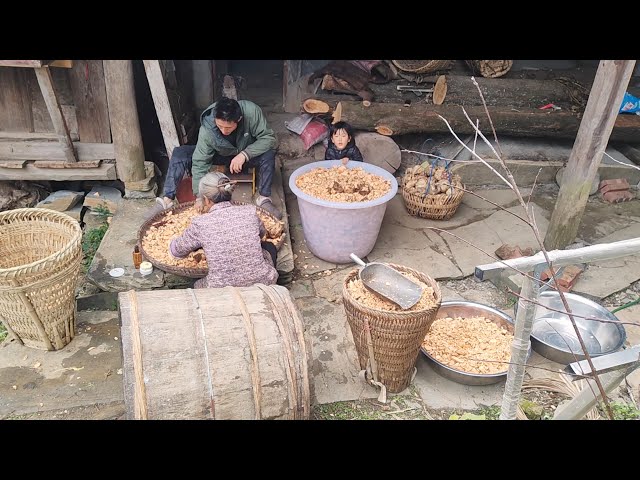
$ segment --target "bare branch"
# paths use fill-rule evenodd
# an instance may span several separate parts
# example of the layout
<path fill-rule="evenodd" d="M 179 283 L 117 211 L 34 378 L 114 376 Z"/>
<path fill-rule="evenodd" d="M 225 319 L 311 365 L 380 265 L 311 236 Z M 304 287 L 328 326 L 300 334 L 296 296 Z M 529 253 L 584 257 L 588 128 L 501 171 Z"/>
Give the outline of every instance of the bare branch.
<path fill-rule="evenodd" d="M 494 135 L 494 138 L 500 152 L 500 156 L 502 156 L 502 151 L 498 141 L 497 135 L 491 118 L 482 92 L 477 82 L 473 76 L 471 78 L 472 82 L 476 87 L 478 91 L 480 96 L 487 116 L 491 126 L 492 131 Z"/>

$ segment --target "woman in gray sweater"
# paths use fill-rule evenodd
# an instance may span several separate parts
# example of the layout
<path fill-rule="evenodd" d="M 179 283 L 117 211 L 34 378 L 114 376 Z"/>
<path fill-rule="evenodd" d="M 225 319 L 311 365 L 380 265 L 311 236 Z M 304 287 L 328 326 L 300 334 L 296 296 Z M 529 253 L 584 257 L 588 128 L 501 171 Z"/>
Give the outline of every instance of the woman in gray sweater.
<path fill-rule="evenodd" d="M 176 258 L 185 258 L 190 252 L 203 248 L 208 266 L 208 275 L 195 283 L 195 288 L 216 288 L 228 286 L 242 287 L 260 283 L 268 285 L 277 283 L 278 274 L 275 268 L 276 250 L 273 244 L 261 241 L 264 228 L 254 205 L 234 205 L 229 202 L 236 184 L 231 182 L 227 176 L 217 171 L 203 176 L 199 183 L 199 201 L 205 213 L 193 218 L 191 224 L 181 235 L 170 242 L 170 254 Z"/>

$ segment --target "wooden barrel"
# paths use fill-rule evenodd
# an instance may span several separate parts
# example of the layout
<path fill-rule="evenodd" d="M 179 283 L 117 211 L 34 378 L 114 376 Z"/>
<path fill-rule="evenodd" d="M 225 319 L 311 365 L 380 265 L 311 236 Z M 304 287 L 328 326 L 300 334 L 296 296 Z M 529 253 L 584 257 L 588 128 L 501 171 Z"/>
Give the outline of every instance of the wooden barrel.
<path fill-rule="evenodd" d="M 277 285 L 267 286 L 258 284 L 250 287 L 121 292 L 118 297 L 122 328 L 124 394 L 127 418 L 132 419 L 308 419 L 310 412 L 310 344 L 305 343 L 301 318 L 286 288 Z"/>

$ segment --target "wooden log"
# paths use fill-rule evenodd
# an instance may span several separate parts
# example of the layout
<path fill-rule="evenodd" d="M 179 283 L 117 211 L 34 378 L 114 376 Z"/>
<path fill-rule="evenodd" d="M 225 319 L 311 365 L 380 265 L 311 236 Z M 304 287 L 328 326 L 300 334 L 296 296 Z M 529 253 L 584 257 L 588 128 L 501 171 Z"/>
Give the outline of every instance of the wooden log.
<path fill-rule="evenodd" d="M 397 144 L 391 138 L 376 133 L 368 132 L 358 132 L 354 135 L 356 144 L 362 154 L 363 158 L 366 163 L 370 163 L 382 168 L 393 174 L 399 167 L 401 163 L 401 151 Z"/>
<path fill-rule="evenodd" d="M 50 70 L 47 67 L 35 69 L 36 76 L 43 96 L 63 153 L 67 162 L 77 162 L 78 159 L 71 140 L 68 127 L 60 104 L 56 95 Z"/>
<path fill-rule="evenodd" d="M 103 63 L 109 115 L 115 153 L 118 176 L 123 182 L 134 181 L 139 181 L 145 178 L 144 162 L 145 157 L 137 111 L 133 75 L 133 66 L 131 60 L 104 60 Z"/>
<path fill-rule="evenodd" d="M 627 116 L 617 114 L 635 66 L 635 60 L 602 60 L 599 65 L 582 121 L 563 177 L 563 181 L 544 241 L 547 250 L 563 249 L 575 240 L 580 223 L 588 198 L 591 185 L 599 167 L 603 154 L 613 130 L 617 118 L 626 118 Z M 635 114 L 628 117 L 637 117 Z"/>
<path fill-rule="evenodd" d="M 167 155 L 170 159 L 174 148 L 180 145 L 176 127 L 168 97 L 166 88 L 158 60 L 143 60 L 144 66 L 159 122 L 165 145 Z"/>
<path fill-rule="evenodd" d="M 441 105 L 445 100 L 448 90 L 448 86 L 447 77 L 441 74 L 438 78 L 434 86 L 433 97 L 433 103 L 436 105 Z"/>
<path fill-rule="evenodd" d="M 487 106 L 501 106 L 519 109 L 520 107 L 537 108 L 552 103 L 562 107 L 567 110 L 573 105 L 578 106 L 581 110 L 586 103 L 588 96 L 588 92 L 576 85 L 552 79 L 543 80 L 512 78 L 490 78 L 474 77 L 480 87 Z M 471 76 L 455 75 L 446 75 L 447 90 L 444 104 L 451 104 L 468 106 L 475 105 L 482 106 L 482 101 L 476 86 L 472 83 Z"/>
<path fill-rule="evenodd" d="M 259 284 L 249 287 L 236 287 L 158 291 L 122 292 L 118 297 L 122 326 L 124 400 L 128 418 L 169 419 L 308 419 L 310 412 L 310 348 L 305 340 L 301 318 L 286 288 Z"/>
<path fill-rule="evenodd" d="M 324 113 L 328 113 L 331 109 L 328 103 L 324 102 L 324 101 L 312 98 L 308 98 L 303 103 L 303 110 L 308 113 L 313 114 Z"/>
<path fill-rule="evenodd" d="M 5 141 L 0 143 L 0 160 L 28 160 L 59 161 L 67 161 L 57 142 L 49 142 Z M 116 158 L 113 144 L 95 143 L 97 144 L 75 142 L 74 146 L 78 156 L 79 161 L 83 162 L 97 160 L 112 160 Z"/>
<path fill-rule="evenodd" d="M 637 165 L 640 165 L 640 145 L 636 144 L 635 145 L 625 144 L 616 144 L 612 146 L 630 160 Z"/>
<path fill-rule="evenodd" d="M 447 120 L 456 134 L 474 134 L 473 128 L 464 115 L 460 105 L 422 105 L 416 104 L 406 107 L 401 104 L 387 104 L 373 103 L 368 107 L 363 106 L 361 102 L 340 101 L 336 108 L 333 115 L 333 122 L 341 120 L 346 121 L 358 130 L 374 131 L 384 135 L 395 135 L 424 132 L 433 133 L 449 133 L 449 129 L 439 115 Z M 489 112 L 498 135 L 509 135 L 521 137 L 541 137 L 574 139 L 580 125 L 580 116 L 566 111 L 553 111 L 534 109 L 522 109 L 515 111 L 505 107 L 489 107 Z M 636 141 L 640 132 L 640 115 L 617 115 L 611 139 L 622 141 Z M 491 137 L 491 128 L 486 115 L 484 107 L 473 106 L 464 108 L 473 122 L 478 118 L 481 131 Z"/>

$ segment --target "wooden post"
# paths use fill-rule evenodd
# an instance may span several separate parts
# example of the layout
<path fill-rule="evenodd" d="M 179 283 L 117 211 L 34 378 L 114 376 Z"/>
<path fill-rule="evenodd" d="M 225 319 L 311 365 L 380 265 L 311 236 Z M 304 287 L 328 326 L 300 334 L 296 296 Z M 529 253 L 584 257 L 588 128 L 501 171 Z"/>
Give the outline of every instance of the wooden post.
<path fill-rule="evenodd" d="M 562 184 L 544 241 L 545 249 L 550 250 L 563 249 L 575 240 L 580 223 L 588 198 L 590 189 L 615 123 L 624 94 L 635 66 L 635 60 L 602 60 L 599 65 L 587 104 L 563 178 Z"/>
<path fill-rule="evenodd" d="M 174 147 L 180 146 L 176 126 L 173 117 L 163 77 L 158 60 L 143 60 L 144 65 L 151 92 L 164 141 L 168 157 L 171 158 Z"/>
<path fill-rule="evenodd" d="M 145 178 L 144 162 L 145 158 L 136 104 L 132 60 L 103 60 L 109 114 L 116 161 L 116 166 L 119 179 L 126 183 L 139 181 Z"/>
<path fill-rule="evenodd" d="M 66 162 L 77 162 L 77 158 L 67 125 L 62 110 L 61 106 L 56 95 L 50 70 L 47 66 L 40 68 L 34 68 L 38 82 L 56 133 L 65 156 Z"/>

